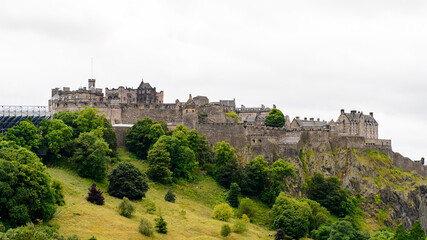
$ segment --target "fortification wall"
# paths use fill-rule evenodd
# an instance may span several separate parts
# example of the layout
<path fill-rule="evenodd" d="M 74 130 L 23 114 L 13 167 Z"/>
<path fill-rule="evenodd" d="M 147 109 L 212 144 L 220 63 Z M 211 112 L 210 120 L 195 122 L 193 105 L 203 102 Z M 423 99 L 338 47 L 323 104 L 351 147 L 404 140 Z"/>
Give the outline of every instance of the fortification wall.
<path fill-rule="evenodd" d="M 112 128 L 113 130 L 116 134 L 117 140 L 117 144 L 119 148 L 124 147 L 126 147 L 125 140 L 125 139 L 127 132 L 131 127 L 129 126 L 113 126 Z"/>
<path fill-rule="evenodd" d="M 209 123 L 205 124 L 198 124 L 196 128 L 199 132 L 206 135 L 207 139 L 210 143 L 215 144 L 218 142 L 225 141 L 229 143 L 232 147 L 239 148 L 248 145 L 247 143 L 246 132 L 243 124 L 221 123 Z"/>
<path fill-rule="evenodd" d="M 361 136 L 352 136 L 332 134 L 331 133 L 329 141 L 331 145 L 332 148 L 348 148 L 365 149 L 365 138 Z"/>
<path fill-rule="evenodd" d="M 149 117 L 154 121 L 175 122 L 182 122 L 183 118 L 182 111 L 181 107 L 173 104 L 169 105 L 138 105 L 121 105 L 121 122 L 119 123 L 126 124 L 132 124 L 139 120 L 146 118 L 144 117 Z"/>
<path fill-rule="evenodd" d="M 423 165 L 424 164 L 420 161 L 413 161 L 407 157 L 403 157 L 400 153 L 394 152 L 392 152 L 391 156 L 390 156 L 394 165 L 401 168 L 405 171 L 414 171 L 420 175 L 424 177 L 427 177 L 427 166 Z"/>

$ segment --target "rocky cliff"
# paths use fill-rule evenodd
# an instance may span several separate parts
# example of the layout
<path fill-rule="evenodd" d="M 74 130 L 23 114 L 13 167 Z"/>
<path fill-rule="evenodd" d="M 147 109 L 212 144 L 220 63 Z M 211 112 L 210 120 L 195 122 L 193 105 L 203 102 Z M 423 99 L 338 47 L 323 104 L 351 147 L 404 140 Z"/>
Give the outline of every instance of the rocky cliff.
<path fill-rule="evenodd" d="M 424 229 L 427 229 L 427 182 L 425 178 L 411 171 L 404 171 L 400 168 L 394 166 L 390 157 L 383 153 L 371 150 L 362 150 L 343 148 L 332 149 L 330 145 L 324 144 L 315 148 L 306 143 L 302 148 L 298 157 L 286 158 L 294 167 L 299 177 L 290 185 L 289 190 L 295 196 L 299 197 L 304 196 L 308 178 L 315 173 L 322 173 L 325 177 L 333 176 L 337 176 L 341 181 L 343 187 L 350 190 L 354 194 L 359 194 L 366 199 L 359 205 L 364 213 L 366 221 L 368 227 L 374 230 L 384 226 L 395 226 L 402 223 L 408 230 L 416 220 L 420 220 Z"/>

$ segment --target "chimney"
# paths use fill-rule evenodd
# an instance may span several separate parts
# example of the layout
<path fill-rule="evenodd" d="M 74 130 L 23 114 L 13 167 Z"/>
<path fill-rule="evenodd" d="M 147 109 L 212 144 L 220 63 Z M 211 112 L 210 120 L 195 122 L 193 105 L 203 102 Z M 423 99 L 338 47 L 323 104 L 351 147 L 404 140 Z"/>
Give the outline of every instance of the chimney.
<path fill-rule="evenodd" d="M 317 118 L 317 121 L 320 121 L 320 118 Z"/>
<path fill-rule="evenodd" d="M 373 116 L 373 112 L 371 112 L 369 113 L 372 118 Z"/>
<path fill-rule="evenodd" d="M 304 120 L 307 120 L 307 117 L 304 117 Z"/>
<path fill-rule="evenodd" d="M 356 112 L 356 110 L 351 110 L 351 114 L 354 115 Z"/>
<path fill-rule="evenodd" d="M 345 110 L 343 109 L 341 109 L 341 114 L 344 114 L 345 112 Z"/>
<path fill-rule="evenodd" d="M 300 117 L 298 116 L 297 115 L 296 120 L 300 120 Z"/>
<path fill-rule="evenodd" d="M 424 165 L 425 161 L 424 157 L 422 157 L 421 160 L 422 165 Z"/>
<path fill-rule="evenodd" d="M 314 121 L 314 118 L 310 118 L 310 121 Z"/>

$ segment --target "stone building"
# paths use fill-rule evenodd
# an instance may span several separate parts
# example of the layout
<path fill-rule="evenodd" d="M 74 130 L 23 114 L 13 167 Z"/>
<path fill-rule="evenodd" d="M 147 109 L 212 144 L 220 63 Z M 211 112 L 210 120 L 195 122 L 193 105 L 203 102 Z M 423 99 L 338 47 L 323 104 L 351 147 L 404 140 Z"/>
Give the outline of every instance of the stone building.
<path fill-rule="evenodd" d="M 335 123 L 335 128 L 336 132 L 348 135 L 355 136 L 362 136 L 368 139 L 378 139 L 378 123 L 373 116 L 373 111 L 368 116 L 359 111 L 353 110 L 349 113 L 345 113 L 345 109 L 341 109 L 341 113 L 338 119 Z"/>
<path fill-rule="evenodd" d="M 316 121 L 314 118 L 306 119 L 308 118 L 300 119 L 300 117 L 295 117 L 297 118 L 294 118 L 290 125 L 290 129 L 293 130 L 310 130 L 317 129 L 315 130 L 322 129 L 328 129 L 330 128 L 328 123 L 325 121 L 321 121 L 318 117 Z"/>
<path fill-rule="evenodd" d="M 106 101 L 110 103 L 126 103 L 131 104 L 129 103 L 142 104 L 163 104 L 163 91 L 157 92 L 155 86 L 154 88 L 148 83 L 146 83 L 142 80 L 138 88 L 137 89 L 129 88 L 121 86 L 117 89 L 111 89 L 106 88 L 105 91 Z"/>

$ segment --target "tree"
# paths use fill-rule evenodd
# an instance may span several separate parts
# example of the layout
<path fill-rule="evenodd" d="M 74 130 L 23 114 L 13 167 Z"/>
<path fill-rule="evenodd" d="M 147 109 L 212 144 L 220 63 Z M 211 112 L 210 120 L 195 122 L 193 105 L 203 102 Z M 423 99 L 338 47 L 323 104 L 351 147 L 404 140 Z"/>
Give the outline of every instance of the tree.
<path fill-rule="evenodd" d="M 134 153 L 142 159 L 146 158 L 149 150 L 154 143 L 158 140 L 160 136 L 164 135 L 165 133 L 162 122 L 154 122 L 149 118 L 145 118 L 142 120 L 138 120 L 127 133 L 125 141 L 126 141 L 126 145 L 130 151 Z"/>
<path fill-rule="evenodd" d="M 281 215 L 276 218 L 273 223 L 273 227 L 276 229 L 283 229 L 286 234 L 287 235 L 292 237 L 296 239 L 298 239 L 304 236 L 308 233 L 308 229 L 309 223 L 307 217 L 305 216 L 300 212 L 296 210 L 292 209 L 285 209 L 281 214 Z"/>
<path fill-rule="evenodd" d="M 143 173 L 133 165 L 125 162 L 122 162 L 118 164 L 108 176 L 109 184 L 107 192 L 112 196 L 120 198 L 126 197 L 132 200 L 137 200 L 142 198 L 149 189 L 146 175 Z"/>
<path fill-rule="evenodd" d="M 120 203 L 118 208 L 119 210 L 119 214 L 125 217 L 130 218 L 135 210 L 134 206 L 132 204 L 127 197 L 123 197 L 123 199 L 121 203 Z"/>
<path fill-rule="evenodd" d="M 392 239 L 393 240 L 401 240 L 410 239 L 410 236 L 401 223 L 396 229 L 394 236 Z"/>
<path fill-rule="evenodd" d="M 241 170 L 237 163 L 236 158 L 234 153 L 235 149 L 231 147 L 229 143 L 223 141 L 218 143 L 215 147 L 215 155 L 214 159 L 215 163 L 214 170 L 214 178 L 224 187 L 228 188 L 232 182 L 238 182 L 242 177 Z"/>
<path fill-rule="evenodd" d="M 299 212 L 307 221 L 308 222 L 312 213 L 312 211 L 309 204 L 303 201 L 298 200 L 294 198 L 288 196 L 284 193 L 282 191 L 276 199 L 275 203 L 269 213 L 270 217 L 270 222 L 274 222 L 285 210 L 293 210 Z"/>
<path fill-rule="evenodd" d="M 422 228 L 419 220 L 417 220 L 413 225 L 409 233 L 410 236 L 412 240 L 425 240 L 426 237 L 423 228 Z"/>
<path fill-rule="evenodd" d="M 317 229 L 321 226 L 329 223 L 329 218 L 330 214 L 328 210 L 315 201 L 314 200 L 306 199 L 301 199 L 300 202 L 305 202 L 309 204 L 311 211 L 311 213 L 309 217 L 309 229 L 310 233 L 313 230 Z"/>
<path fill-rule="evenodd" d="M 35 154 L 27 149 L 19 146 L 15 143 L 10 141 L 0 141 L 0 219 L 6 228 L 14 227 L 24 225 L 28 222 L 38 219 L 46 221 L 55 213 L 56 209 L 55 199 L 51 184 L 51 178 L 46 168 Z"/>
<path fill-rule="evenodd" d="M 221 203 L 223 204 L 216 205 L 212 213 L 212 218 L 223 221 L 227 221 L 230 220 L 233 215 L 233 211 L 231 207 L 227 204 L 225 203 Z"/>
<path fill-rule="evenodd" d="M 156 231 L 160 233 L 165 234 L 167 233 L 167 224 L 166 222 L 160 214 L 159 218 L 156 218 L 155 221 L 155 225 Z"/>
<path fill-rule="evenodd" d="M 104 191 L 100 191 L 102 190 L 96 188 L 96 183 L 92 183 L 91 187 L 87 189 L 89 190 L 88 195 L 86 198 L 86 200 L 92 203 L 99 205 L 103 205 L 104 203 L 104 197 L 102 196 L 103 192 Z"/>
<path fill-rule="evenodd" d="M 277 127 L 283 127 L 285 123 L 285 118 L 283 113 L 279 110 L 275 108 L 273 108 L 269 113 L 265 120 L 265 124 L 266 126 Z"/>
<path fill-rule="evenodd" d="M 330 177 L 326 178 L 321 174 L 315 174 L 311 180 L 308 191 L 308 198 L 314 200 L 319 203 L 323 206 L 327 208 L 331 213 L 335 214 L 340 217 L 343 217 L 348 214 L 354 211 L 356 207 L 352 200 L 351 193 L 347 190 L 341 188 L 341 184 L 337 177 Z"/>
<path fill-rule="evenodd" d="M 239 217 L 243 217 L 241 216 L 246 215 L 251 219 L 253 219 L 257 213 L 257 209 L 255 204 L 251 199 L 247 198 L 243 198 L 240 202 L 239 206 L 238 207 L 237 216 Z"/>
<path fill-rule="evenodd" d="M 328 240 L 330 235 L 331 229 L 331 227 L 329 226 L 320 226 L 317 230 L 313 230 L 312 233 L 312 238 L 316 240 Z"/>
<path fill-rule="evenodd" d="M 112 151 L 108 148 L 108 144 L 95 132 L 83 132 L 74 142 L 74 154 L 71 160 L 76 168 L 79 176 L 83 177 L 87 177 L 96 180 L 103 180 L 106 175 L 106 167 L 107 155 Z"/>
<path fill-rule="evenodd" d="M 391 240 L 393 238 L 394 234 L 394 233 L 389 231 L 385 229 L 381 229 L 377 231 L 371 236 L 370 240 Z"/>
<path fill-rule="evenodd" d="M 230 206 L 237 208 L 239 206 L 239 202 L 238 197 L 240 194 L 240 188 L 237 183 L 232 183 L 230 187 L 230 189 L 227 195 L 226 201 L 230 204 Z"/>
<path fill-rule="evenodd" d="M 172 178 L 172 173 L 170 170 L 171 161 L 170 154 L 167 149 L 165 141 L 159 141 L 154 144 L 152 148 L 148 153 L 149 168 L 147 174 L 151 180 L 159 182 L 166 184 L 170 182 Z"/>
<path fill-rule="evenodd" d="M 6 141 L 7 140 L 14 141 L 17 145 L 28 149 L 29 150 L 33 151 L 33 152 L 38 149 L 42 142 L 42 137 L 39 129 L 28 119 L 27 119 L 23 121 L 22 121 L 17 125 L 13 127 L 8 129 L 9 130 L 4 133 Z"/>
<path fill-rule="evenodd" d="M 43 139 L 43 145 L 47 150 L 48 155 L 56 159 L 58 159 L 64 154 L 68 155 L 71 151 L 73 132 L 72 127 L 66 125 L 62 120 L 58 119 L 48 120 L 44 121 L 40 124 L 40 128 L 42 133 Z"/>
<path fill-rule="evenodd" d="M 169 188 L 169 189 L 164 198 L 165 198 L 166 201 L 174 203 L 176 198 L 176 197 L 172 189 L 173 188 Z"/>
<path fill-rule="evenodd" d="M 207 139 L 205 135 L 203 134 L 199 134 L 197 130 L 194 129 L 187 132 L 187 138 L 189 145 L 190 149 L 192 149 L 195 154 L 196 160 L 202 168 L 205 167 L 206 162 L 207 163 L 211 163 L 212 162 L 213 152 Z"/>
<path fill-rule="evenodd" d="M 245 172 L 247 176 L 247 186 L 243 188 L 247 194 L 257 195 L 261 193 L 263 191 L 268 175 L 269 167 L 268 169 L 268 164 L 264 159 L 262 156 L 257 156 L 255 159 L 251 160 L 247 166 L 246 165 L 246 170 Z"/>
<path fill-rule="evenodd" d="M 62 111 L 58 112 L 53 115 L 53 119 L 62 120 L 65 124 L 73 129 L 73 138 L 79 137 L 78 136 L 78 132 L 77 127 L 74 123 L 74 121 L 77 117 L 78 116 L 78 112 Z"/>

